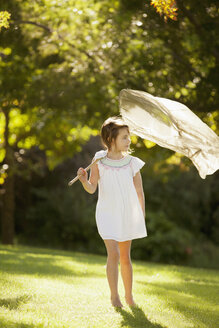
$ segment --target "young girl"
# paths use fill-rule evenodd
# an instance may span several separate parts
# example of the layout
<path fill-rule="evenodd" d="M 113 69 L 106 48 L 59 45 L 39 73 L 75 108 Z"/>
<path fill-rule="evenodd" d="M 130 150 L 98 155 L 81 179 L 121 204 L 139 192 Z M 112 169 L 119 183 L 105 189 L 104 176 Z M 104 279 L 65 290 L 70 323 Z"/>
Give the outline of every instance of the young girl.
<path fill-rule="evenodd" d="M 98 184 L 98 199 L 96 207 L 96 220 L 98 231 L 105 244 L 107 252 L 107 264 L 106 269 L 107 277 L 111 293 L 111 302 L 114 307 L 123 307 L 118 292 L 118 263 L 120 262 L 121 273 L 125 290 L 125 297 L 126 303 L 130 306 L 136 306 L 132 293 L 132 286 L 133 274 L 130 253 L 132 239 L 142 238 L 147 236 L 145 221 L 145 202 L 140 170 L 145 163 L 140 159 L 130 155 L 130 136 L 129 127 L 123 122 L 121 118 L 115 116 L 107 119 L 103 124 L 101 128 L 101 140 L 104 146 L 107 148 L 105 157 L 92 166 L 89 181 L 87 178 L 87 172 L 82 168 L 78 169 L 77 174 L 85 190 L 91 194 L 95 192 Z"/>

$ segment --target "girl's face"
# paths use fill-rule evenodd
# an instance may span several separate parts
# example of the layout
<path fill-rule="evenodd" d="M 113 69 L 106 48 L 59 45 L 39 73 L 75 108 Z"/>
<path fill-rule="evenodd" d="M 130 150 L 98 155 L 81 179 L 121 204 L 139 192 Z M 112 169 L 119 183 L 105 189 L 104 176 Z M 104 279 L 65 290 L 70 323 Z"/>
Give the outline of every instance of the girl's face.
<path fill-rule="evenodd" d="M 116 141 L 114 145 L 113 144 L 113 149 L 116 145 L 116 150 L 119 151 L 127 151 L 131 142 L 130 135 L 127 128 L 121 128 L 120 130 L 119 128 L 119 133 L 116 139 Z"/>

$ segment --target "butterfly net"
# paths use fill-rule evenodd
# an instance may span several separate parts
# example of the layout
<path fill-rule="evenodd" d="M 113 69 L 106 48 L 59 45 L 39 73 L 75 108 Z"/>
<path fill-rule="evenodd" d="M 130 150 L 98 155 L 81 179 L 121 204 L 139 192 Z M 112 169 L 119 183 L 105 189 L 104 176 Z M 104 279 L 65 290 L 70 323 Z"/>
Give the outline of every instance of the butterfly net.
<path fill-rule="evenodd" d="M 186 106 L 179 102 L 164 98 L 159 97 L 155 97 L 146 92 L 128 89 L 122 89 L 119 95 L 119 101 L 120 113 L 124 121 L 129 127 L 131 133 L 139 136 L 144 139 L 152 141 L 161 146 L 180 153 L 188 157 L 193 163 L 197 169 L 201 178 L 205 179 L 207 175 L 213 174 L 219 167 L 219 138 L 212 129 L 197 116 Z"/>

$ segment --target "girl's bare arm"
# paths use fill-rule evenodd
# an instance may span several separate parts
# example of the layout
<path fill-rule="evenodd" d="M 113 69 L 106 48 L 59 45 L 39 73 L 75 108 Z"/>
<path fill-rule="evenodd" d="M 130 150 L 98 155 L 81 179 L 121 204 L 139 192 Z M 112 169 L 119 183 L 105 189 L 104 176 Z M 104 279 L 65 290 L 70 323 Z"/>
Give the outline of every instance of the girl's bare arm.
<path fill-rule="evenodd" d="M 96 190 L 99 178 L 99 172 L 97 163 L 93 164 L 90 170 L 90 177 L 88 181 L 87 176 L 87 172 L 82 168 L 81 167 L 78 171 L 78 174 L 81 174 L 81 176 L 79 179 L 81 182 L 84 188 L 88 193 L 93 194 Z"/>
<path fill-rule="evenodd" d="M 134 185 L 136 189 L 137 194 L 139 199 L 140 205 L 141 205 L 144 216 L 145 218 L 145 200 L 143 188 L 141 174 L 139 170 L 133 178 Z"/>

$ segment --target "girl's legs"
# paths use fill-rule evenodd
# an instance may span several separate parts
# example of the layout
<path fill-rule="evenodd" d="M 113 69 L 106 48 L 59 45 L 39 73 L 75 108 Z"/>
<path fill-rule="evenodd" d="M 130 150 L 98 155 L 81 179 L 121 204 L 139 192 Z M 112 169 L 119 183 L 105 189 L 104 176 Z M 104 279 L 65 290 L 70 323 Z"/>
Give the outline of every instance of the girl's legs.
<path fill-rule="evenodd" d="M 120 300 L 120 298 L 118 292 L 118 271 L 119 255 L 119 251 L 118 242 L 114 240 L 106 240 L 105 238 L 104 242 L 107 250 L 107 256 L 108 254 L 107 261 L 107 268 L 106 266 L 107 277 L 109 285 L 111 292 L 111 301 L 113 306 L 121 307 L 123 306 Z"/>
<path fill-rule="evenodd" d="M 121 273 L 124 285 L 125 291 L 125 297 L 127 304 L 131 306 L 135 306 L 136 305 L 133 299 L 132 293 L 132 289 L 133 273 L 131 259 L 130 254 L 131 244 L 132 240 L 127 240 L 129 241 L 119 242 L 120 256 L 120 261 Z"/>

